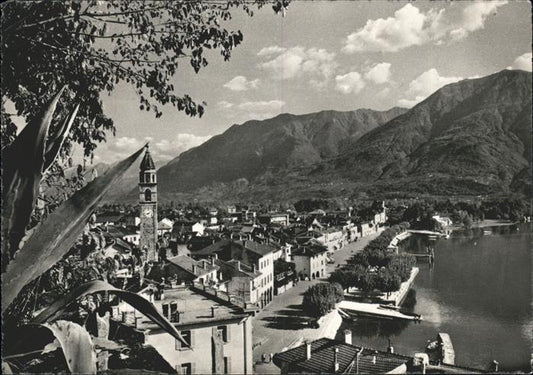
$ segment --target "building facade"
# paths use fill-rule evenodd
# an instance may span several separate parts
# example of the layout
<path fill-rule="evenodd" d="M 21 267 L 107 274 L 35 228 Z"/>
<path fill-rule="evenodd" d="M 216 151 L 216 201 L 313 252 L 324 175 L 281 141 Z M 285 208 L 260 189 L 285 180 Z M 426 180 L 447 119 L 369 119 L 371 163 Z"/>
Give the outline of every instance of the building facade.
<path fill-rule="evenodd" d="M 167 286 L 161 294 L 147 288 L 139 293 L 153 304 L 159 312 L 173 324 L 182 336 L 183 342 L 178 340 L 168 333 L 162 330 L 151 321 L 125 304 L 119 305 L 123 312 L 135 314 L 135 329 L 144 333 L 144 344 L 153 346 L 157 351 L 175 370 L 179 374 L 253 374 L 252 341 L 252 314 L 246 312 L 234 305 L 221 299 L 193 288 L 180 286 L 170 288 Z"/>

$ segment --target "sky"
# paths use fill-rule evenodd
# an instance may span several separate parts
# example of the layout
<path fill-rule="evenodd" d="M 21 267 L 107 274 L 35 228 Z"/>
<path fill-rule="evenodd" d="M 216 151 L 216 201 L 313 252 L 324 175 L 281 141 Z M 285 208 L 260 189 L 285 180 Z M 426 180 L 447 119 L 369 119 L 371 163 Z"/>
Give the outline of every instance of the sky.
<path fill-rule="evenodd" d="M 328 109 L 346 111 L 362 108 L 384 110 L 397 106 L 410 108 L 444 85 L 464 79 L 484 76 L 506 69 L 531 70 L 531 9 L 528 1 L 507 1 L 460 2 L 346 1 L 330 2 L 293 0 L 284 17 L 275 14 L 270 7 L 263 8 L 250 17 L 237 9 L 227 28 L 242 31 L 245 40 L 233 51 L 230 61 L 225 62 L 218 52 L 208 55 L 209 65 L 196 74 L 186 63 L 173 80 L 178 94 L 189 94 L 198 102 L 207 101 L 206 112 L 202 118 L 191 118 L 169 106 L 163 107 L 163 116 L 157 120 L 153 113 L 140 111 L 138 100 L 132 87 L 121 83 L 110 96 L 104 95 L 104 110 L 115 122 L 117 134 L 96 150 L 94 162 L 113 162 L 128 155 L 148 140 L 158 167 L 188 149 L 204 142 L 214 135 L 221 133 L 234 124 L 241 124 L 247 120 L 271 118 L 280 113 L 304 114 Z"/>

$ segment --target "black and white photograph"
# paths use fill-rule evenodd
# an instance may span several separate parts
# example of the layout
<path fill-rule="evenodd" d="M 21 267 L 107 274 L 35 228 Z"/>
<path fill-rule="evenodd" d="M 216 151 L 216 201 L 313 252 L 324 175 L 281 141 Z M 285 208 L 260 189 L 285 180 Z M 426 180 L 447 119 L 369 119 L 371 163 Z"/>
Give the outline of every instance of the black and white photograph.
<path fill-rule="evenodd" d="M 1 113 L 1 357 L 3 374 L 65 374 L 132 375 L 181 374 L 431 374 L 532 373 L 533 357 L 532 2 L 525 0 L 408 1 L 404 0 L 6 0 L 1 3 Z"/>

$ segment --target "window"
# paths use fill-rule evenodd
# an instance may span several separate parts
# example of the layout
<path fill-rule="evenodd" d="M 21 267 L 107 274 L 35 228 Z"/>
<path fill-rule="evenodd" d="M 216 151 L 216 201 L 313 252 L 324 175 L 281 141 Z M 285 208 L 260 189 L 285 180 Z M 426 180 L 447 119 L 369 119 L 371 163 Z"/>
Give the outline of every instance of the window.
<path fill-rule="evenodd" d="M 228 357 L 224 357 L 224 374 L 229 374 L 231 372 L 230 365 L 230 358 Z"/>
<path fill-rule="evenodd" d="M 179 322 L 179 314 L 177 310 L 177 303 L 170 303 L 170 321 L 173 322 Z"/>
<path fill-rule="evenodd" d="M 187 375 L 191 375 L 192 373 L 192 363 L 185 363 L 181 364 L 180 368 L 177 368 L 177 372 L 180 374 Z"/>
<path fill-rule="evenodd" d="M 222 339 L 225 343 L 229 342 L 228 327 L 229 326 L 218 326 L 217 329 Z"/>
<path fill-rule="evenodd" d="M 150 201 L 152 200 L 152 196 L 151 191 L 150 189 L 146 189 L 145 192 L 145 201 Z"/>
<path fill-rule="evenodd" d="M 192 338 L 192 331 L 188 330 L 186 331 L 180 331 L 180 333 L 185 343 L 183 343 L 179 340 L 175 340 L 175 350 L 186 350 L 191 349 L 193 345 Z"/>

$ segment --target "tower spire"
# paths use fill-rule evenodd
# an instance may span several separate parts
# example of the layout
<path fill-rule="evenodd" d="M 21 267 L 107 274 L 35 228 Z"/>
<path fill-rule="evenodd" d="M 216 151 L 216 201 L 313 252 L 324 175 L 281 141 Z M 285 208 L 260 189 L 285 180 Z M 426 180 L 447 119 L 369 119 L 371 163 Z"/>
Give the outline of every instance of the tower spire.
<path fill-rule="evenodd" d="M 139 244 L 141 249 L 145 254 L 147 261 L 158 262 L 157 243 L 157 181 L 156 168 L 152 158 L 147 144 L 144 156 L 140 164 L 139 179 L 139 191 L 140 215 L 141 220 L 140 227 L 140 237 Z"/>

